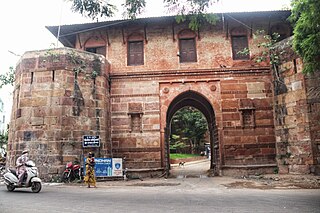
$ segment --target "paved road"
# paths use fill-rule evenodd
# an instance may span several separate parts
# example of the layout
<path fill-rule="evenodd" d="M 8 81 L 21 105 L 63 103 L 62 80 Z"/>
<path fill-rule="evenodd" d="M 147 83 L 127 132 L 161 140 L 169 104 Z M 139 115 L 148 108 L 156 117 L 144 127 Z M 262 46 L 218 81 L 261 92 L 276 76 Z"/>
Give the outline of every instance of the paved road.
<path fill-rule="evenodd" d="M 183 178 L 194 177 L 203 177 L 207 176 L 208 173 L 207 172 L 210 168 L 210 161 L 209 159 L 205 159 L 203 160 L 191 162 L 187 162 L 182 166 L 177 165 L 179 164 L 172 164 L 171 167 L 170 173 L 171 177 Z"/>
<path fill-rule="evenodd" d="M 160 212 L 223 212 L 261 212 L 316 213 L 320 213 L 320 190 L 304 190 L 300 189 L 280 190 L 236 189 L 230 189 L 223 185 L 233 180 L 225 177 L 216 177 L 212 178 L 162 179 L 151 179 L 142 181 L 138 180 L 124 181 L 98 183 L 98 188 L 87 188 L 83 185 L 45 185 L 39 194 L 32 193 L 30 189 L 23 189 L 12 192 L 7 192 L 4 185 L 0 185 L 0 213 L 23 213 L 47 212 L 51 213 L 56 212 L 98 212 L 151 212 L 155 213 Z"/>

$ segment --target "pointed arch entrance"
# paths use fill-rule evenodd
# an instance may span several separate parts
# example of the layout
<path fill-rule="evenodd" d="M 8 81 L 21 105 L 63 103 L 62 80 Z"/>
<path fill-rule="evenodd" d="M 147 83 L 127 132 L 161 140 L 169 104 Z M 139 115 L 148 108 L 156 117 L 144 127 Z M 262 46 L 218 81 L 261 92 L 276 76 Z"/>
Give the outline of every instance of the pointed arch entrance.
<path fill-rule="evenodd" d="M 205 96 L 195 91 L 189 90 L 180 94 L 174 98 L 168 107 L 166 115 L 165 140 L 165 165 L 167 174 L 169 174 L 170 168 L 170 150 L 169 148 L 170 144 L 169 139 L 171 132 L 171 122 L 173 117 L 176 112 L 184 107 L 190 106 L 195 108 L 201 112 L 205 117 L 207 121 L 209 134 L 210 144 L 211 157 L 210 164 L 210 171 L 216 175 L 218 170 L 219 164 L 219 153 L 218 132 L 216 124 L 216 118 L 214 110 L 212 106 Z"/>

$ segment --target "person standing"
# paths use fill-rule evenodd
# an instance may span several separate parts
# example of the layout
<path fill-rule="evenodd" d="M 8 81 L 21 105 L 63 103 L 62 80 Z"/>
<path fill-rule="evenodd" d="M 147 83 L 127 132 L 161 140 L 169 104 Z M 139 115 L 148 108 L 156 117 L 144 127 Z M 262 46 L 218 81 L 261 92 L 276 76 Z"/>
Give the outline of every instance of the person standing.
<path fill-rule="evenodd" d="M 19 181 L 18 180 L 18 185 L 21 186 L 23 181 L 24 175 L 26 171 L 26 168 L 25 163 L 29 160 L 28 153 L 29 155 L 29 151 L 28 150 L 24 150 L 22 153 L 22 154 L 16 161 L 17 173 Z"/>
<path fill-rule="evenodd" d="M 95 166 L 94 153 L 91 152 L 90 151 L 86 160 L 86 174 L 84 180 L 88 187 L 89 189 L 92 185 L 95 189 L 96 187 L 96 182 L 94 166 Z"/>

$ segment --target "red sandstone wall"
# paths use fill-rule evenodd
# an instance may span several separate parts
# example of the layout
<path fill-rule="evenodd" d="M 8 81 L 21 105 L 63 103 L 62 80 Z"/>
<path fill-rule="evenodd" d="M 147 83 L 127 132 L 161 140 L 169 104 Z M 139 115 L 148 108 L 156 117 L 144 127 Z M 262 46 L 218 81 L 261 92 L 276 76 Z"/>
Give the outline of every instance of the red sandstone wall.
<path fill-rule="evenodd" d="M 107 32 L 100 30 L 80 34 L 77 44 L 77 48 L 85 48 L 87 40 L 91 42 L 89 46 L 98 46 L 105 42 L 106 47 L 106 56 L 111 65 L 110 73 L 111 81 L 111 129 L 112 151 L 113 155 L 119 157 L 126 157 L 126 167 L 131 169 L 158 168 L 164 165 L 164 131 L 167 109 L 173 99 L 178 95 L 188 90 L 196 91 L 208 99 L 215 111 L 219 142 L 219 152 L 220 164 L 228 166 L 275 165 L 276 152 L 273 119 L 271 78 L 267 62 L 258 64 L 251 60 L 233 60 L 230 35 L 231 29 L 241 26 L 236 22 L 229 19 L 228 26 L 223 27 L 220 22 L 215 26 L 204 25 L 196 34 L 197 63 L 179 63 L 178 53 L 178 34 L 181 30 L 189 28 L 184 24 L 175 24 L 173 28 L 171 23 L 159 23 L 152 25 L 148 25 L 145 33 L 143 25 L 107 28 Z M 144 36 L 144 65 L 138 66 L 127 66 L 127 38 L 134 32 Z M 138 113 L 141 117 L 141 132 L 136 132 L 131 131 L 132 122 L 130 108 L 133 104 L 138 106 Z M 262 50 L 256 47 L 263 37 L 254 38 L 250 35 L 253 31 L 247 30 L 248 40 L 252 58 Z M 254 113 L 254 123 L 249 127 L 244 127 L 242 123 L 242 111 L 249 107 Z M 262 19 L 255 19 L 255 22 L 243 20 L 246 24 L 251 25 L 255 29 L 268 29 L 268 23 Z M 169 89 L 167 93 L 162 92 L 165 88 Z M 215 90 L 211 89 L 214 84 Z"/>
<path fill-rule="evenodd" d="M 76 44 L 76 48 L 83 49 L 88 46 L 94 46 L 106 45 L 106 58 L 110 59 L 111 69 L 111 73 L 120 74 L 128 72 L 147 72 L 175 70 L 209 69 L 220 68 L 220 66 L 233 67 L 268 66 L 268 62 L 263 62 L 259 64 L 255 63 L 254 60 L 244 61 L 232 59 L 231 34 L 232 29 L 242 26 L 247 32 L 251 58 L 253 58 L 262 50 L 256 46 L 263 39 L 262 36 L 253 37 L 254 30 L 264 30 L 268 33 L 268 23 L 265 19 L 257 18 L 254 23 L 252 21 L 242 20 L 248 25 L 252 25 L 253 29 L 250 30 L 233 20 L 229 20 L 228 24 L 224 22 L 225 28 L 219 21 L 216 26 L 203 25 L 200 30 L 196 32 L 197 36 L 196 42 L 197 56 L 197 62 L 193 63 L 179 63 L 179 58 L 177 55 L 179 48 L 178 36 L 179 32 L 188 28 L 188 24 L 180 24 L 168 22 L 163 22 L 147 25 L 146 35 L 144 29 L 144 25 L 139 25 L 120 27 L 110 27 L 106 31 L 102 30 L 92 31 L 79 34 L 79 39 Z M 127 66 L 127 38 L 134 33 L 139 34 L 145 38 L 144 45 L 144 65 L 138 66 Z M 274 26 L 278 22 L 273 22 Z"/>
<path fill-rule="evenodd" d="M 310 171 L 315 174 L 319 175 L 320 173 L 320 118 L 320 75 L 319 70 L 309 76 L 306 76 L 306 90 L 308 107 L 310 126 L 310 134 L 312 143 L 313 157 L 313 166 L 311 166 Z"/>
<path fill-rule="evenodd" d="M 275 84 L 275 118 L 277 145 L 277 160 L 280 173 L 300 174 L 319 173 L 320 155 L 320 150 L 319 143 L 320 139 L 319 132 L 320 128 L 319 119 L 319 99 L 320 83 L 319 74 L 315 73 L 311 75 L 306 75 L 302 73 L 303 64 L 301 59 L 292 52 L 291 45 L 291 40 L 286 40 L 278 44 L 279 50 L 284 50 L 285 54 L 281 57 L 282 61 L 278 71 L 279 81 L 274 72 Z"/>
<path fill-rule="evenodd" d="M 10 164 L 14 166 L 16 157 L 20 154 L 23 149 L 29 149 L 31 158 L 36 162 L 42 176 L 48 178 L 52 176 L 60 176 L 60 172 L 66 162 L 70 161 L 83 159 L 83 153 L 89 150 L 82 150 L 82 139 L 83 135 L 100 135 L 102 144 L 100 149 L 94 149 L 97 155 L 104 156 L 106 155 L 108 132 L 107 122 L 108 92 L 106 89 L 108 86 L 108 68 L 107 63 L 103 57 L 70 49 L 58 49 L 54 50 L 27 52 L 22 57 L 16 69 L 16 77 L 14 93 L 14 101 L 10 125 L 8 155 Z M 93 70 L 100 70 L 100 74 L 94 79 L 90 78 Z M 87 64 L 80 70 L 80 64 Z M 75 76 L 75 70 L 79 70 L 79 74 Z"/>
<path fill-rule="evenodd" d="M 111 89 L 111 126 L 113 155 L 116 157 L 126 157 L 125 166 L 130 169 L 157 168 L 161 167 L 160 131 L 159 100 L 159 85 L 154 81 L 145 81 L 139 80 L 131 81 L 126 79 L 112 80 Z M 137 113 L 140 117 L 138 124 L 140 128 L 139 130 L 132 129 L 132 119 L 130 113 Z"/>
<path fill-rule="evenodd" d="M 222 111 L 223 128 L 222 141 L 224 148 L 222 152 L 224 156 L 224 160 L 223 165 L 252 165 L 275 164 L 275 142 L 273 122 L 271 81 L 269 76 L 262 76 L 251 77 L 249 78 L 245 76 L 223 81 L 221 81 Z M 247 109 L 253 111 L 254 117 L 252 125 L 248 126 L 244 126 L 242 122 L 243 116 L 241 111 Z"/>

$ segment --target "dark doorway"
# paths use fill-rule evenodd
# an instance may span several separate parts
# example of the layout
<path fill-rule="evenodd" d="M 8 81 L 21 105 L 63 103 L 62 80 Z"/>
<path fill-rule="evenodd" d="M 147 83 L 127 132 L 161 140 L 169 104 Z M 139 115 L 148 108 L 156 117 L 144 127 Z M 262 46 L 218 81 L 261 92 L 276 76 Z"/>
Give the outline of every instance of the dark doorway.
<path fill-rule="evenodd" d="M 207 122 L 208 134 L 209 143 L 207 143 L 207 150 L 210 150 L 210 160 L 208 169 L 211 174 L 217 174 L 218 168 L 219 163 L 218 162 L 219 158 L 218 139 L 216 124 L 214 110 L 212 106 L 208 100 L 204 96 L 197 92 L 190 90 L 179 95 L 172 101 L 168 108 L 166 120 L 165 140 L 166 166 L 168 175 L 171 168 L 170 161 L 170 140 L 172 120 L 175 114 L 180 110 L 184 108 L 193 108 L 198 110 L 202 113 L 205 118 Z"/>

